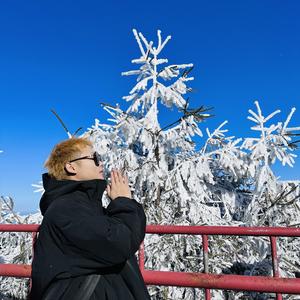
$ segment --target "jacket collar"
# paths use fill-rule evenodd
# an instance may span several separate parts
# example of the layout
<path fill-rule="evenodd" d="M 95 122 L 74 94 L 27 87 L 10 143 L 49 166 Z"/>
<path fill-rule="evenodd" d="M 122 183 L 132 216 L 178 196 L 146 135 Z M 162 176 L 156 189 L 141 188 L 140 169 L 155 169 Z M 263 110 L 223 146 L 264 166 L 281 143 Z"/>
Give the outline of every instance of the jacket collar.
<path fill-rule="evenodd" d="M 107 185 L 106 181 L 102 179 L 84 180 L 80 181 L 72 180 L 58 180 L 52 177 L 47 173 L 42 174 L 43 184 L 45 191 L 41 198 L 40 203 L 40 208 L 42 215 L 44 215 L 49 206 L 58 198 L 65 195 L 72 193 L 79 190 L 85 192 L 91 201 L 101 201 L 102 197 Z"/>

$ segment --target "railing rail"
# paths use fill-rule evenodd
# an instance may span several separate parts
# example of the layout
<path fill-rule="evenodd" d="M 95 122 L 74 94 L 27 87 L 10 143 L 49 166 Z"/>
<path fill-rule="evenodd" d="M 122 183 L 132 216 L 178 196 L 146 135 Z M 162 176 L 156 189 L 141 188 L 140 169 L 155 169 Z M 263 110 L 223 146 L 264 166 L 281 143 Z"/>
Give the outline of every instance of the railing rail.
<path fill-rule="evenodd" d="M 159 271 L 152 271 L 144 269 L 145 261 L 144 244 L 142 243 L 139 250 L 139 266 L 146 284 L 151 285 L 162 285 L 201 288 L 205 288 L 205 299 L 211 299 L 210 289 L 225 289 L 245 291 L 268 292 L 276 293 L 277 299 L 282 299 L 282 294 L 300 294 L 300 279 L 296 278 L 280 278 L 277 253 L 277 237 L 300 237 L 300 228 L 270 227 L 247 227 L 225 226 L 192 226 L 148 225 L 146 229 L 146 234 L 180 234 L 201 235 L 203 252 L 204 273 L 175 272 Z M 261 276 L 228 275 L 218 274 L 209 274 L 208 269 L 208 251 L 209 247 L 208 238 L 209 235 L 254 236 L 268 236 L 270 239 L 273 270 L 273 277 Z M 25 277 L 31 277 L 31 265 L 0 264 L 0 276 Z M 0 232 L 32 232 L 33 244 L 36 240 L 39 224 L 0 224 Z"/>

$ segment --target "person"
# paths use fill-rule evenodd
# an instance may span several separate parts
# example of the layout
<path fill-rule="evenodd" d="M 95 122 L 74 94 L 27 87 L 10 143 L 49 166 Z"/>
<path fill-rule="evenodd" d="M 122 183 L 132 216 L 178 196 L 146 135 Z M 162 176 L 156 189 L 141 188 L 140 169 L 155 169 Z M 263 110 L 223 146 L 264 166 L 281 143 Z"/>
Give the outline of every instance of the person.
<path fill-rule="evenodd" d="M 112 170 L 109 185 L 104 178 L 103 165 L 99 155 L 94 149 L 92 142 L 86 138 L 73 137 L 57 144 L 44 164 L 48 172 L 42 175 L 44 190 L 40 203 L 40 208 L 43 218 L 34 247 L 31 288 L 29 295 L 30 300 L 119 300 L 134 300 L 151 299 L 138 266 L 135 254 L 144 238 L 145 234 L 146 220 L 142 205 L 132 198 L 127 176 L 121 174 L 119 170 Z M 102 206 L 102 196 L 105 191 L 111 200 L 106 209 Z"/>

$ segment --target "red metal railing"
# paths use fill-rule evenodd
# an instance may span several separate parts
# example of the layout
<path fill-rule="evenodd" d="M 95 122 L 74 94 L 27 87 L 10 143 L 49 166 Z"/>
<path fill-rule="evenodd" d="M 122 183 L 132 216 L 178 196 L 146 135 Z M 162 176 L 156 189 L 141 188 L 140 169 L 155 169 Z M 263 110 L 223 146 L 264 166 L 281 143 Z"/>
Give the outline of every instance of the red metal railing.
<path fill-rule="evenodd" d="M 174 272 L 145 270 L 144 265 L 144 246 L 142 243 L 139 250 L 139 266 L 146 284 L 151 285 L 162 285 L 201 288 L 205 288 L 205 299 L 211 299 L 210 289 L 225 289 L 245 291 L 268 292 L 277 293 L 277 299 L 282 299 L 282 294 L 300 294 L 300 279 L 296 278 L 280 278 L 278 263 L 276 242 L 277 236 L 286 237 L 300 237 L 300 228 L 266 227 L 242 227 L 220 226 L 172 226 L 148 225 L 145 233 L 158 234 L 179 234 L 202 235 L 204 273 Z M 270 238 L 273 269 L 273 277 L 234 275 L 209 274 L 208 269 L 208 235 L 258 236 L 267 236 Z M 31 265 L 0 264 L 0 276 L 27 277 L 31 276 Z M 22 225 L 0 224 L 0 231 L 23 232 L 32 232 L 34 244 L 39 225 Z"/>
<path fill-rule="evenodd" d="M 171 226 L 147 225 L 147 233 L 158 234 L 179 234 L 202 235 L 203 260 L 204 264 L 204 273 L 169 272 L 163 271 L 152 271 L 144 270 L 144 249 L 142 246 L 139 252 L 140 256 L 139 262 L 142 273 L 145 280 L 146 284 L 193 287 L 205 288 L 205 299 L 211 299 L 210 289 L 225 289 L 245 291 L 268 292 L 277 293 L 277 299 L 282 299 L 281 293 L 292 294 L 300 294 L 300 279 L 296 278 L 280 278 L 276 246 L 276 239 L 278 236 L 287 237 L 300 237 L 300 228 L 268 227 L 244 227 L 222 226 Z M 271 243 L 271 249 L 273 268 L 273 277 L 257 276 L 231 275 L 226 275 L 208 274 L 208 235 L 223 235 L 246 236 L 269 236 Z"/>

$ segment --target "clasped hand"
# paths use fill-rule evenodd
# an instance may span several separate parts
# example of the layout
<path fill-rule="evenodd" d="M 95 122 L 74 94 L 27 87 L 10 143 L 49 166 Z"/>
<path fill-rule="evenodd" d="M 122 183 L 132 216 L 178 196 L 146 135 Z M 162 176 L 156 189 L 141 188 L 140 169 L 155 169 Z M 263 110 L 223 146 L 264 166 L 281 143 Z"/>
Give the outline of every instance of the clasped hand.
<path fill-rule="evenodd" d="M 126 197 L 130 198 L 132 197 L 130 189 L 128 182 L 128 178 L 126 175 L 122 175 L 120 171 L 118 170 L 112 170 L 111 173 L 111 181 L 107 186 L 106 190 L 109 197 L 112 201 L 118 197 Z"/>

